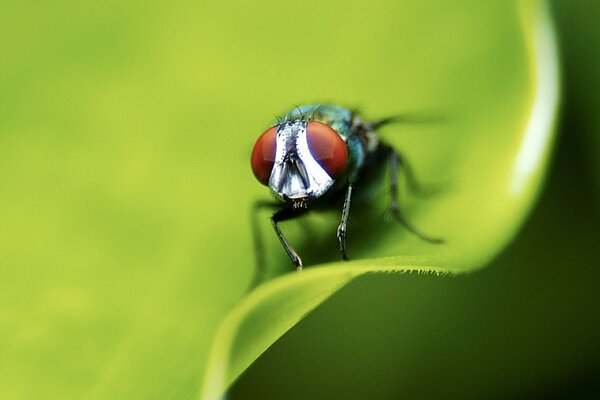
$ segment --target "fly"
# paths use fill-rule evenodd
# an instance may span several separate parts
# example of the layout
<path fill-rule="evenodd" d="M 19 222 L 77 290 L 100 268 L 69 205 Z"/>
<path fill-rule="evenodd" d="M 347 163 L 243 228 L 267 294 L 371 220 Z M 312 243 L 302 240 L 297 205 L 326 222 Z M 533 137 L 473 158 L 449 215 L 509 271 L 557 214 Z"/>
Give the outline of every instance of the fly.
<path fill-rule="evenodd" d="M 412 225 L 399 209 L 398 200 L 398 169 L 403 166 L 409 186 L 415 186 L 416 182 L 408 165 L 395 149 L 379 139 L 376 133 L 377 129 L 390 123 L 401 121 L 403 117 L 392 117 L 370 122 L 364 120 L 356 113 L 339 106 L 330 104 L 315 104 L 298 107 L 288 112 L 262 134 L 255 143 L 251 156 L 252 171 L 259 182 L 269 187 L 272 194 L 279 200 L 278 209 L 271 217 L 271 223 L 280 242 L 291 260 L 298 270 L 302 269 L 302 260 L 286 239 L 279 227 L 279 222 L 295 218 L 315 208 L 330 207 L 341 202 L 341 219 L 337 231 L 341 258 L 347 260 L 346 236 L 351 204 L 355 191 L 368 189 L 373 171 L 388 163 L 390 170 L 390 215 L 418 237 L 432 243 L 443 243 L 443 240 L 429 237 Z"/>

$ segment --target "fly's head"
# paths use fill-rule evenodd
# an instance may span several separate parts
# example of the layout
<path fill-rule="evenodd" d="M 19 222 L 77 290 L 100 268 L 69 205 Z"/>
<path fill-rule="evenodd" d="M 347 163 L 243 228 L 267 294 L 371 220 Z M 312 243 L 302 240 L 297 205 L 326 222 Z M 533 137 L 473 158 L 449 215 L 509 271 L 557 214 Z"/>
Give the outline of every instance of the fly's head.
<path fill-rule="evenodd" d="M 338 177 L 343 175 L 348 159 L 348 150 L 344 140 L 332 127 L 319 121 L 291 120 L 274 126 L 268 129 L 258 138 L 251 155 L 251 164 L 254 175 L 262 184 L 267 185 L 276 197 L 285 202 L 291 202 L 298 207 L 304 207 L 311 201 L 323 196 L 333 185 Z"/>

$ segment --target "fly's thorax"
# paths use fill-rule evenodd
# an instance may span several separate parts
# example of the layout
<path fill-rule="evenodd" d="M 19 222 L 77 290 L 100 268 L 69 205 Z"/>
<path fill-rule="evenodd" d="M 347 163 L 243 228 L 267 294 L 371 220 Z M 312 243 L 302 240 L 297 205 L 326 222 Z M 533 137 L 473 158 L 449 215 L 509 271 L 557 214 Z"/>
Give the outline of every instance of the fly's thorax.
<path fill-rule="evenodd" d="M 348 138 L 346 143 L 348 150 L 348 163 L 346 169 L 346 180 L 353 182 L 355 181 L 360 171 L 364 164 L 365 160 L 366 153 L 364 145 L 362 141 L 359 136 L 353 135 Z"/>
<path fill-rule="evenodd" d="M 310 104 L 297 107 L 287 112 L 279 119 L 279 123 L 283 122 L 300 120 L 311 121 L 318 121 L 327 124 L 345 140 L 351 133 L 353 117 L 352 113 L 348 110 L 335 104 Z"/>

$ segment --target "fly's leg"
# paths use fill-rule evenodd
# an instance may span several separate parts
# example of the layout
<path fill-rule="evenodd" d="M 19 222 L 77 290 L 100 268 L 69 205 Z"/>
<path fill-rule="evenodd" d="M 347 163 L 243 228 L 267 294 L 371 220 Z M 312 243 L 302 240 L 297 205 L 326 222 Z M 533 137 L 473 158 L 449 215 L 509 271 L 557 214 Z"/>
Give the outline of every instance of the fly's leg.
<path fill-rule="evenodd" d="M 279 222 L 291 219 L 299 215 L 301 213 L 295 211 L 291 208 L 284 208 L 272 215 L 271 219 L 271 223 L 275 231 L 277 236 L 289 257 L 296 267 L 298 271 L 302 270 L 302 260 L 288 242 L 283 235 L 281 231 L 278 226 L 278 222 Z"/>
<path fill-rule="evenodd" d="M 396 157 L 396 167 L 391 167 L 395 170 L 402 169 L 406 180 L 406 184 L 409 190 L 413 193 L 420 196 L 427 196 L 435 193 L 437 189 L 429 187 L 425 188 L 419 182 L 411 166 L 402 155 L 398 153 L 391 149 L 392 157 Z"/>
<path fill-rule="evenodd" d="M 389 147 L 390 155 L 390 189 L 391 201 L 390 212 L 391 216 L 407 228 L 411 232 L 423 240 L 432 243 L 439 244 L 444 243 L 444 240 L 430 237 L 418 230 L 404 215 L 399 209 L 398 198 L 398 168 L 402 165 L 405 171 L 409 171 L 407 177 L 407 183 L 410 185 L 411 178 L 416 185 L 412 171 L 408 165 L 393 148 Z"/>
<path fill-rule="evenodd" d="M 338 227 L 337 232 L 337 237 L 339 241 L 340 247 L 340 253 L 343 260 L 348 260 L 346 245 L 346 239 L 347 225 L 349 218 L 352 191 L 353 187 L 352 183 L 348 183 L 344 200 L 342 212 L 341 221 Z"/>

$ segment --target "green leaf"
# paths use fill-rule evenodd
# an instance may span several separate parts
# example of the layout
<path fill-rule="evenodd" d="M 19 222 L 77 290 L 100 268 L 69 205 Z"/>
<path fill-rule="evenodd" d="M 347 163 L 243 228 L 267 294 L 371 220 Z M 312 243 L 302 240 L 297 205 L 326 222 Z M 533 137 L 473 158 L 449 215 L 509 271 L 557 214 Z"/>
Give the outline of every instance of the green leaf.
<path fill-rule="evenodd" d="M 539 189 L 552 139 L 552 127 L 558 94 L 554 40 L 548 18 L 541 3 L 521 3 L 487 5 L 485 14 L 471 5 L 452 17 L 449 10 L 436 10 L 447 18 L 435 21 L 436 29 L 427 29 L 431 10 L 426 6 L 401 20 L 405 35 L 395 38 L 398 48 L 410 48 L 409 40 L 427 44 L 427 51 L 443 63 L 417 64 L 402 72 L 422 82 L 430 76 L 438 79 L 436 89 L 428 87 L 423 91 L 443 90 L 441 109 L 452 111 L 449 123 L 436 126 L 408 128 L 407 138 L 387 135 L 387 139 L 417 160 L 425 175 L 449 182 L 450 189 L 430 201 L 415 200 L 407 206 L 418 218 L 418 226 L 423 226 L 447 239 L 447 245 L 436 246 L 405 237 L 400 228 L 375 225 L 356 228 L 362 235 L 377 235 L 360 248 L 361 236 L 352 244 L 359 248 L 359 260 L 308 268 L 300 274 L 289 274 L 259 287 L 230 313 L 217 334 L 205 380 L 204 399 L 218 398 L 249 364 L 313 308 L 355 277 L 368 272 L 411 271 L 442 274 L 467 272 L 483 266 L 513 237 L 531 206 Z M 461 33 L 455 34 L 460 14 Z M 407 53 L 399 52 L 394 55 L 399 58 Z M 469 43 L 465 36 L 477 38 Z M 450 37 L 439 32 L 454 32 Z"/>
<path fill-rule="evenodd" d="M 551 139 L 549 135 L 556 93 L 538 90 L 556 89 L 551 47 L 538 3 L 505 2 L 461 4 L 386 1 L 346 3 L 307 0 L 299 7 L 297 2 L 214 3 L 109 1 L 98 3 L 60 1 L 46 4 L 15 2 L 2 6 L 0 79 L 0 276 L 0 398 L 175 398 L 196 398 L 202 376 L 208 376 L 205 397 L 219 396 L 228 384 L 281 334 L 351 278 L 370 270 L 430 270 L 437 273 L 469 271 L 484 264 L 512 237 L 530 207 L 538 189 Z M 309 265 L 301 275 L 294 272 L 262 215 L 269 278 L 289 272 L 244 297 L 253 275 L 254 254 L 249 216 L 251 202 L 269 195 L 253 178 L 247 162 L 252 143 L 274 116 L 297 103 L 327 101 L 361 109 L 367 119 L 407 112 L 439 112 L 447 122 L 387 127 L 382 136 L 404 153 L 423 182 L 444 188 L 430 199 L 402 196 L 403 210 L 420 229 L 449 241 L 445 246 L 432 246 L 409 236 L 401 226 L 379 223 L 387 202 L 383 187 L 379 201 L 361 215 L 353 208 L 349 245 L 351 264 L 317 266 L 337 258 L 335 236 L 338 213 L 314 216 L 294 231 L 292 223 L 282 226 Z M 219 325 L 233 308 L 218 334 Z"/>

